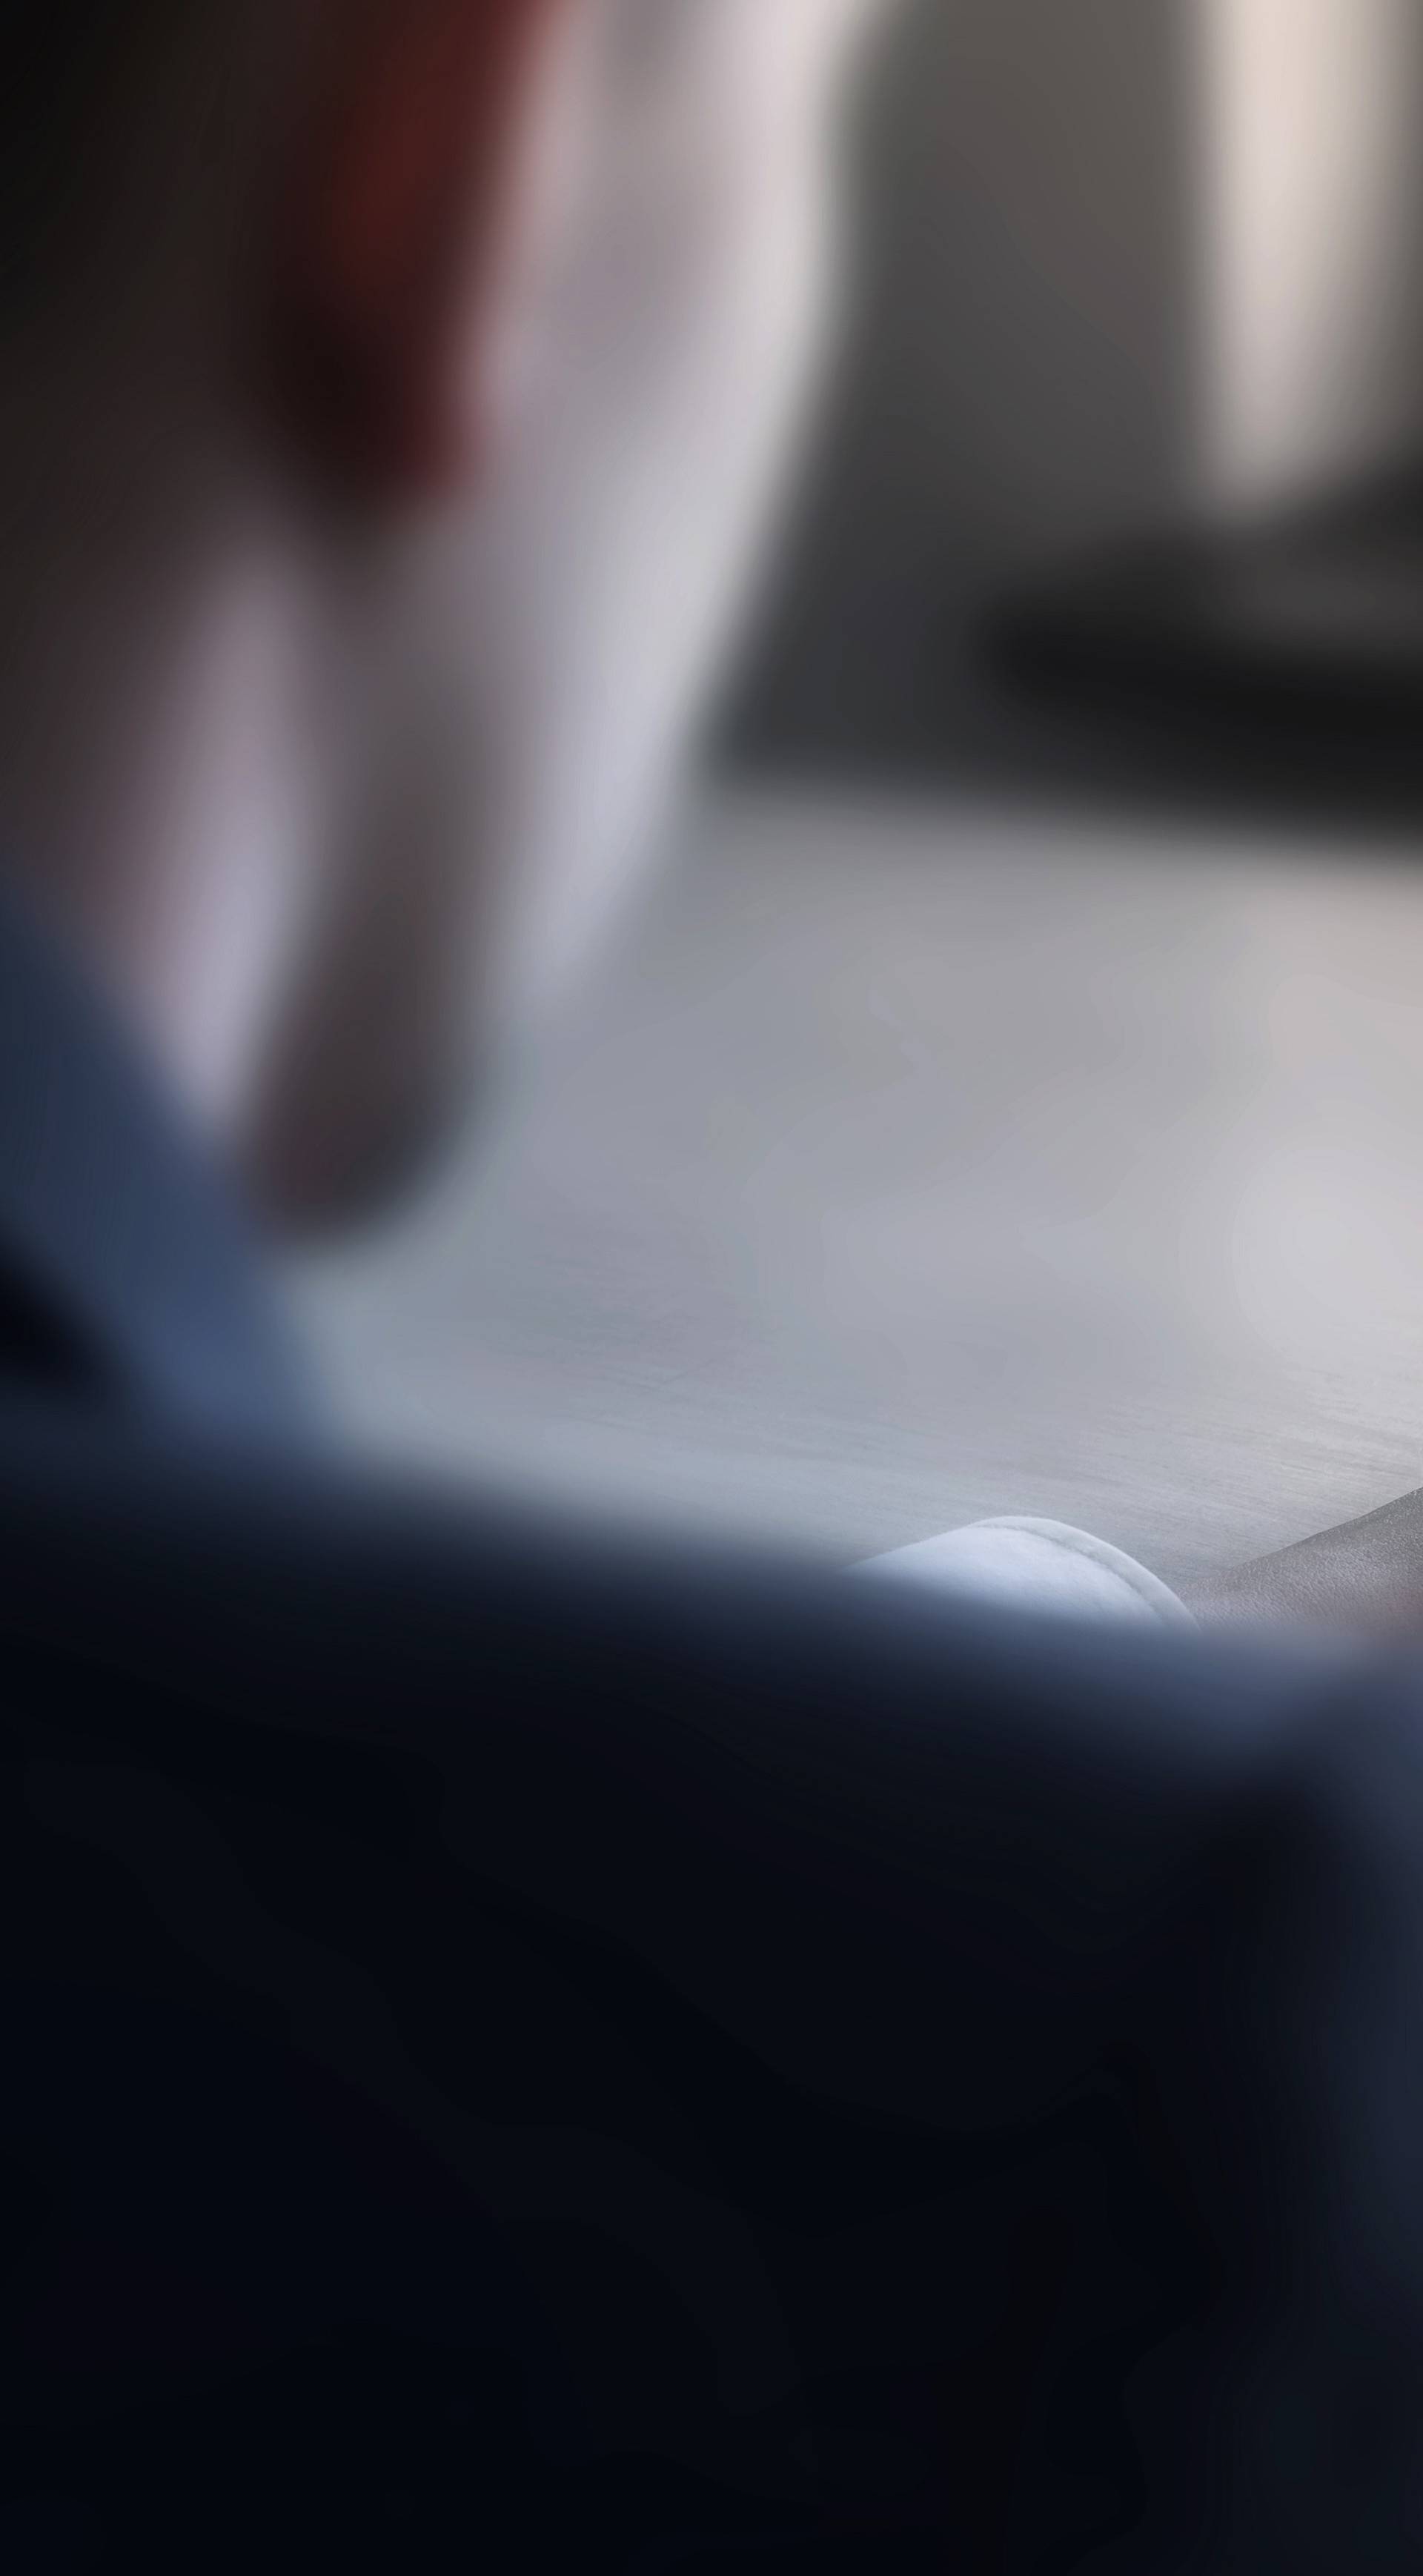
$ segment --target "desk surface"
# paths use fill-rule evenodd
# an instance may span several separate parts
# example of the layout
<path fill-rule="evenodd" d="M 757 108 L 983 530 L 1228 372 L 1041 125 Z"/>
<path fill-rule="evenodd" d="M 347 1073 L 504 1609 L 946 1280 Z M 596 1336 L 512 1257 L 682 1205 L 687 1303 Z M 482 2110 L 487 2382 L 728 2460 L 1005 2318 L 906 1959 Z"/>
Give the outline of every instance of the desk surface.
<path fill-rule="evenodd" d="M 313 1267 L 296 1283 L 354 1425 L 367 1437 L 547 1494 L 792 1541 L 845 1560 L 996 1510 L 1035 1511 L 1086 1523 L 1174 1577 L 1283 1543 L 1423 1482 L 1423 864 L 1381 850 L 1053 820 L 948 802 L 915 806 L 744 794 L 712 801 L 688 822 L 672 864 L 493 1137 L 479 1139 L 426 1206 L 384 1240 Z"/>

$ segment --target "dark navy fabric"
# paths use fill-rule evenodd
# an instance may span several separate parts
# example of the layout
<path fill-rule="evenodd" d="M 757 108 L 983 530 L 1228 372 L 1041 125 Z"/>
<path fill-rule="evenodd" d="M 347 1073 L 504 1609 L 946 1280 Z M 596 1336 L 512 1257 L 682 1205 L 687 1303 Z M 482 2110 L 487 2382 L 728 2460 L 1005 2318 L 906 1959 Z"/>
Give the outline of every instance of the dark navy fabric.
<path fill-rule="evenodd" d="M 56 1430 L 35 1413 L 0 1441 L 0 1878 L 5 1928 L 0 2499 L 88 2518 L 110 2567 L 661 2570 L 761 2563 L 811 2570 L 1404 2570 L 1423 2548 L 1423 2201 L 1423 1696 L 1416 1662 L 1234 1656 L 1191 1642 L 1034 1631 L 754 1565 L 638 1555 L 294 1463 Z"/>
<path fill-rule="evenodd" d="M 238 1208 L 130 1036 L 75 962 L 8 892 L 0 896 L 0 1377 L 68 1382 L 87 1397 L 239 1436 L 294 1436 L 317 1419 L 313 1393 Z"/>
<path fill-rule="evenodd" d="M 1403 2576 L 1423 2559 L 1423 1680 L 1417 1658 L 1256 1650 L 980 1618 L 924 1593 L 816 1580 L 760 1562 L 628 1547 L 358 1475 L 250 1427 L 280 1428 L 289 1367 L 234 1219 L 100 1020 L 7 930 L 0 955 L 0 1234 L 28 1301 L 0 1398 L 0 2567 L 236 2576 L 289 2567 L 398 2576 L 720 2576 L 743 2567 L 817 2576 Z"/>

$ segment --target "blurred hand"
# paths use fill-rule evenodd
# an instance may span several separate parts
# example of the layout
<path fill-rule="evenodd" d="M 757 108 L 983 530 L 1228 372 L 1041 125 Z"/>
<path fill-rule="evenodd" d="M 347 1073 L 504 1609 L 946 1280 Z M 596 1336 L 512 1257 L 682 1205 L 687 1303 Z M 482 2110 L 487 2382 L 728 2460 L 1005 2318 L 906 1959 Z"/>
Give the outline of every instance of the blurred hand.
<path fill-rule="evenodd" d="M 836 302 L 840 103 L 862 42 L 889 12 L 878 0 L 575 0 L 549 53 L 531 119 L 494 332 L 495 429 L 481 487 L 458 511 L 438 514 L 410 547 L 397 600 L 384 609 L 355 792 L 361 831 L 334 889 L 270 1074 L 252 1157 L 268 1198 L 297 1218 L 358 1203 L 375 1191 L 463 1087 L 478 1059 L 555 1005 L 643 865 L 668 788 L 732 648 L 795 466 Z"/>

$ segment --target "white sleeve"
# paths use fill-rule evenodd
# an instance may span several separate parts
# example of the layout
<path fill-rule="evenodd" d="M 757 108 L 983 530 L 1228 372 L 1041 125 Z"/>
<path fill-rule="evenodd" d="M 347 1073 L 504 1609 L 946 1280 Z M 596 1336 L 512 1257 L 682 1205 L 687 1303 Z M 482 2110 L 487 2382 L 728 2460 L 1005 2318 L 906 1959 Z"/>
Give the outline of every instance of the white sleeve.
<path fill-rule="evenodd" d="M 1084 1531 L 1049 1520 L 1009 1517 L 978 1522 L 867 1562 L 855 1571 L 869 1577 L 915 1583 L 1015 1609 L 1061 1615 L 1194 1627 L 1192 1615 L 1167 1585 L 1126 1553 Z"/>

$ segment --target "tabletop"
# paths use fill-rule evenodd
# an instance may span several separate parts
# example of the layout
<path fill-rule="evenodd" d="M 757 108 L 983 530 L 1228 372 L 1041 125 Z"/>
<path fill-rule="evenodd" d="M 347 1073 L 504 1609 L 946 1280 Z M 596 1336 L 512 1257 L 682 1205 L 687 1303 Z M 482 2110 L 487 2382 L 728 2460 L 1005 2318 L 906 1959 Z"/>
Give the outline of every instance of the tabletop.
<path fill-rule="evenodd" d="M 1423 1481 L 1423 864 L 1385 844 L 1059 815 L 952 797 L 918 801 L 747 789 L 710 794 L 684 819 L 657 880 L 498 1119 L 472 1138 L 421 1207 L 377 1238 L 303 1268 L 295 1289 L 357 1435 L 537 1495 L 787 1543 L 842 1562 L 996 1511 L 1038 1512 L 1089 1526 L 1175 1579 L 1283 1544 Z"/>

